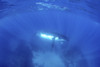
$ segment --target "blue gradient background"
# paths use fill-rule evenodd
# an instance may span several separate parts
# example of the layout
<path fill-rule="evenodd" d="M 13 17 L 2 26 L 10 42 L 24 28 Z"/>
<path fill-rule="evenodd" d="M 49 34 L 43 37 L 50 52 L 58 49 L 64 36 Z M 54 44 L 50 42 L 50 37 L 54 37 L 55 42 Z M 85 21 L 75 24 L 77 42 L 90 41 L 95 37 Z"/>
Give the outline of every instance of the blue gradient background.
<path fill-rule="evenodd" d="M 58 66 L 60 67 L 100 67 L 100 21 L 99 16 L 100 18 L 100 1 L 98 0 L 47 0 L 49 1 L 43 0 L 45 1 L 41 0 L 40 1 L 36 0 L 0 0 L 0 67 L 58 67 L 55 63 L 58 64 L 62 63 L 60 64 L 63 66 Z M 69 40 L 68 43 L 64 43 L 63 45 L 57 46 L 56 44 L 56 52 L 53 52 L 49 51 L 51 42 L 49 41 L 43 40 L 39 38 L 36 36 L 36 32 L 40 32 L 38 31 L 43 31 L 56 32 L 64 35 L 68 37 Z M 37 10 L 39 9 L 37 8 L 42 6 L 40 5 L 36 5 L 36 2 L 41 2 L 49 4 L 52 4 L 63 7 L 67 7 L 69 9 L 61 11 L 58 7 L 57 9 L 53 8 L 42 7 L 43 8 L 45 9 L 41 10 Z M 48 54 L 52 59 L 53 60 L 49 62 L 55 61 L 53 64 L 48 62 L 49 61 L 48 58 Z M 42 58 L 43 56 L 43 59 L 41 60 L 36 58 Z M 36 53 L 37 54 L 39 54 L 39 57 L 37 57 Z M 42 61 L 44 64 L 41 66 Z M 47 66 L 46 65 L 46 61 L 47 63 L 48 61 Z M 35 60 L 39 60 L 38 62 Z M 37 64 L 34 63 L 36 62 Z M 46 58 L 47 56 L 47 60 Z"/>

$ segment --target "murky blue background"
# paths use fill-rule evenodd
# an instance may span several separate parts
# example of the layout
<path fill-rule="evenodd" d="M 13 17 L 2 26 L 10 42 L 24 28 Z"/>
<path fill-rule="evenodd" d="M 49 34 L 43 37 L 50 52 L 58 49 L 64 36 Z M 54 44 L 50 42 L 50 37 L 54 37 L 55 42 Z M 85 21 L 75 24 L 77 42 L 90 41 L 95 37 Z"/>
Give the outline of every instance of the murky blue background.
<path fill-rule="evenodd" d="M 99 20 L 100 14 L 100 1 L 98 0 L 0 0 L 0 67 L 100 67 L 100 18 Z M 44 39 L 43 39 L 36 35 L 37 32 L 41 32 L 42 31 L 49 32 L 53 32 L 57 33 L 62 34 L 67 37 L 69 41 L 65 42 L 62 44 L 58 42 L 59 43 L 55 43 L 55 47 L 53 51 L 52 52 L 51 47 L 52 41 L 51 41 Z"/>

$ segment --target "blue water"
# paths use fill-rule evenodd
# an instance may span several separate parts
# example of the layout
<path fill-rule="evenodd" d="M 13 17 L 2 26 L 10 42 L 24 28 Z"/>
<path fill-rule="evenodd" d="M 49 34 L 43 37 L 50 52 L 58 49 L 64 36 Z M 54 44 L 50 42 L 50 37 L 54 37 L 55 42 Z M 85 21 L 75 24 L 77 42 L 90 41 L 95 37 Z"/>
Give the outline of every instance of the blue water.
<path fill-rule="evenodd" d="M 0 0 L 0 67 L 100 67 L 100 18 L 99 20 L 100 14 L 100 1 L 98 0 Z M 49 38 L 49 39 L 42 38 L 38 33 L 45 32 L 61 38 L 67 37 L 66 41 L 57 41 Z M 53 44 L 53 48 L 52 46 Z"/>

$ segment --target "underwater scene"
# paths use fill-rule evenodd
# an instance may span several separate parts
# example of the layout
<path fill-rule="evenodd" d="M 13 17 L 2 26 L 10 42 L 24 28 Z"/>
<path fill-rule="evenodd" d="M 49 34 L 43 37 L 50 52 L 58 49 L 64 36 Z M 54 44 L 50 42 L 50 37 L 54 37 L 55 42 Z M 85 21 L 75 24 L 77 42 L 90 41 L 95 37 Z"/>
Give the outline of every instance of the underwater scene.
<path fill-rule="evenodd" d="M 0 0 L 0 67 L 100 67 L 100 0 Z"/>

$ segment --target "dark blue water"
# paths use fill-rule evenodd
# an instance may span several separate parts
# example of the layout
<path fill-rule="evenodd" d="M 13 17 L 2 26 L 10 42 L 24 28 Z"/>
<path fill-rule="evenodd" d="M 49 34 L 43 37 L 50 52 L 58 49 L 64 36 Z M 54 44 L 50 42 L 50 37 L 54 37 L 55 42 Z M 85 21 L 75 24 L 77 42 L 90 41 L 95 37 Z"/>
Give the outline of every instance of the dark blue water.
<path fill-rule="evenodd" d="M 100 67 L 100 18 L 99 20 L 100 14 L 100 1 L 98 0 L 9 0 L 0 0 L 0 67 Z M 55 39 L 50 39 L 51 36 L 49 36 L 49 40 L 47 37 L 47 39 L 40 36 L 39 33 L 41 33 L 44 32 L 47 34 L 51 34 L 55 36 Z M 56 41 L 56 37 L 60 37 L 58 38 L 65 40 L 63 41 Z"/>

